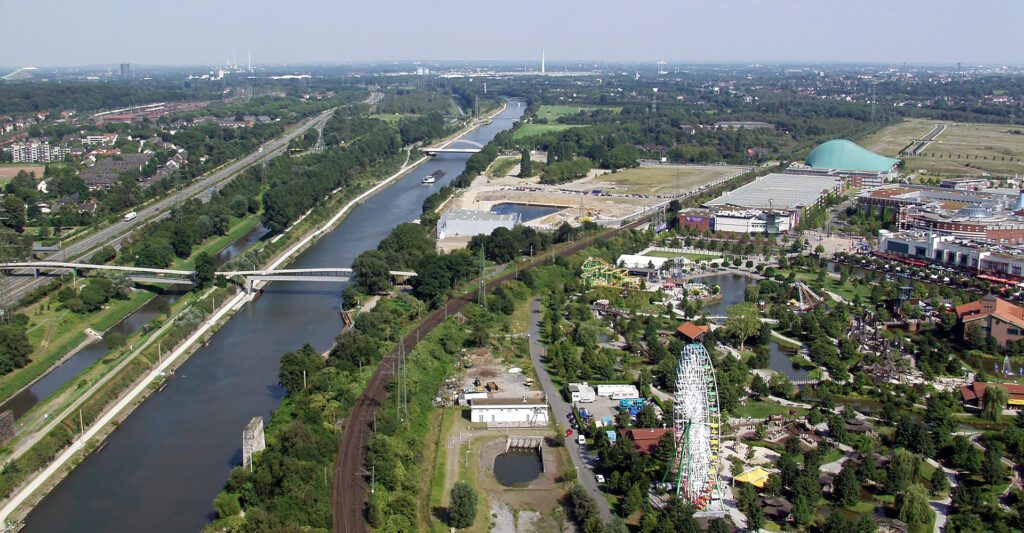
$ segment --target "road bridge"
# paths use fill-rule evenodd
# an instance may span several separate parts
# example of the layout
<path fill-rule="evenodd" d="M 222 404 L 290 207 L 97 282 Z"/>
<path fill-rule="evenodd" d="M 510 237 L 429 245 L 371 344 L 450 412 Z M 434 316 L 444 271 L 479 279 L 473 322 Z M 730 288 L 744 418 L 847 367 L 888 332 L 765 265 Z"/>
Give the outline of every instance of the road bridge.
<path fill-rule="evenodd" d="M 217 272 L 216 275 L 228 278 L 237 277 L 244 278 L 246 291 L 251 292 L 255 281 L 311 281 L 340 283 L 349 281 L 353 273 L 352 268 L 340 267 L 324 267 L 322 268 L 260 270 L 233 271 Z M 393 278 L 404 279 L 417 276 L 415 272 L 407 271 L 388 271 Z"/>
<path fill-rule="evenodd" d="M 181 270 L 115 265 L 104 265 L 74 262 L 46 261 L 0 263 L 0 269 L 9 270 L 31 271 L 36 278 L 45 270 L 92 270 L 111 271 L 125 273 L 127 278 L 140 282 L 151 283 L 194 284 L 196 272 L 192 270 Z M 353 274 L 352 269 L 347 267 L 323 267 L 321 268 L 224 271 L 215 272 L 215 275 L 227 278 L 238 277 L 244 278 L 246 291 L 252 291 L 254 281 L 295 281 L 346 282 L 350 280 Z M 389 271 L 390 275 L 397 279 L 406 279 L 418 275 L 411 271 Z"/>

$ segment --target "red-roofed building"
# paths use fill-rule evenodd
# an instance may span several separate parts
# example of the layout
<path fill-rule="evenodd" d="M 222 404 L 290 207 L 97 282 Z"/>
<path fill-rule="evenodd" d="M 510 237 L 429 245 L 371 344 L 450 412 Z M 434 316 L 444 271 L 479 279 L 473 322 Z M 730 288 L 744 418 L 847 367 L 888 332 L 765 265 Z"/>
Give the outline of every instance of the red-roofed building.
<path fill-rule="evenodd" d="M 634 446 L 640 455 L 649 455 L 655 451 L 662 436 L 666 434 L 672 434 L 673 429 L 657 429 L 650 428 L 646 429 L 637 429 L 619 430 L 624 439 L 630 441 Z"/>
<path fill-rule="evenodd" d="M 963 402 L 978 407 L 982 407 L 986 390 L 989 385 L 997 385 L 1005 389 L 1008 394 L 1008 408 L 1024 408 L 1024 385 L 1020 385 L 1012 383 L 998 383 L 975 382 L 961 387 L 960 391 Z"/>
<path fill-rule="evenodd" d="M 956 308 L 957 315 L 964 327 L 965 335 L 968 327 L 977 326 L 987 336 L 993 337 L 1000 345 L 1005 347 L 1007 343 L 1024 338 L 1024 309 L 1009 302 L 993 295 L 987 295 L 980 300 L 961 305 Z"/>
<path fill-rule="evenodd" d="M 706 325 L 700 325 L 693 323 L 695 322 L 688 321 L 677 327 L 676 330 L 677 334 L 684 340 L 691 342 L 700 342 L 706 334 L 710 331 L 710 327 Z"/>

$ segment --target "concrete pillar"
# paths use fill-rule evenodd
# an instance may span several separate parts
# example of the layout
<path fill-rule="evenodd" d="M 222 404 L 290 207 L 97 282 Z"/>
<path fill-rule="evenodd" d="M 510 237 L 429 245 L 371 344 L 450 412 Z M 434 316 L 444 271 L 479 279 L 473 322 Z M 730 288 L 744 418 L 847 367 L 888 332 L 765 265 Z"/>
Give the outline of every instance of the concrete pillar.
<path fill-rule="evenodd" d="M 253 278 L 249 277 L 245 277 L 245 290 L 246 294 L 251 294 L 253 290 Z"/>

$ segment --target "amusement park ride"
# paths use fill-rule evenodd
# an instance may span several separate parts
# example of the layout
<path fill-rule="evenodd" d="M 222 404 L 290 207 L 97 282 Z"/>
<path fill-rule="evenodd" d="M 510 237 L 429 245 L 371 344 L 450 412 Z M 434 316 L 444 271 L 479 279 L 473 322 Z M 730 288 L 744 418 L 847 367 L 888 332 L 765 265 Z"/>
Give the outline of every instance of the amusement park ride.
<path fill-rule="evenodd" d="M 583 273 L 582 278 L 587 287 L 607 287 L 637 289 L 641 288 L 642 282 L 641 278 L 629 275 L 626 269 L 615 267 L 602 259 L 593 257 L 588 257 L 584 262 L 582 266 Z"/>
<path fill-rule="evenodd" d="M 710 356 L 702 344 L 694 343 L 685 346 L 680 356 L 677 373 L 673 411 L 674 433 L 676 452 L 674 463 L 664 476 L 675 475 L 675 495 L 690 502 L 697 511 L 713 511 L 722 509 L 722 496 L 719 475 L 721 432 L 721 419 L 715 373 Z"/>

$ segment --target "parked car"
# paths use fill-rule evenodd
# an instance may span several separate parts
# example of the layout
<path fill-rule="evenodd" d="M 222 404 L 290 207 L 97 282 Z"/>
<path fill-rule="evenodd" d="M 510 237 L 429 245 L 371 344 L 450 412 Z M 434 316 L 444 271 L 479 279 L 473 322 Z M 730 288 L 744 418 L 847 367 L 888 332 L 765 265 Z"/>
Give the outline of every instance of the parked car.
<path fill-rule="evenodd" d="M 577 438 L 577 441 L 579 445 L 585 445 L 586 443 L 586 439 L 584 435 L 583 434 L 579 434 Z"/>
<path fill-rule="evenodd" d="M 595 476 L 597 483 L 603 483 L 606 481 L 605 480 L 604 476 L 600 474 L 596 474 Z"/>

